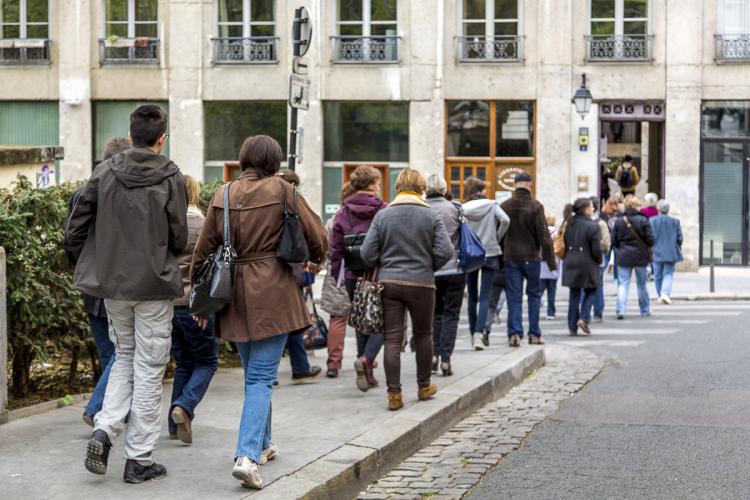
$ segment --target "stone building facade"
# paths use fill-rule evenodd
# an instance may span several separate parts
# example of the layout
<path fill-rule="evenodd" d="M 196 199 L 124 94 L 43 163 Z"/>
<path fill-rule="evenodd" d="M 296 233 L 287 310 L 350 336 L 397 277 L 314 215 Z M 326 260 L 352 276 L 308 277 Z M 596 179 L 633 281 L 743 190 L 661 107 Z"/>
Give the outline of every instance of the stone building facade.
<path fill-rule="evenodd" d="M 299 170 L 305 194 L 325 218 L 337 209 L 339 188 L 353 166 L 370 162 L 383 170 L 387 192 L 400 169 L 408 166 L 445 175 L 456 197 L 461 197 L 461 181 L 470 174 L 485 177 L 499 200 L 508 195 L 508 179 L 520 169 L 534 174 L 536 196 L 556 215 L 576 196 L 601 194 L 600 176 L 630 154 L 643 177 L 638 193 L 653 191 L 668 199 L 683 223 L 687 269 L 708 261 L 708 242 L 713 239 L 716 262 L 729 265 L 748 265 L 750 158 L 750 0 L 298 0 L 0 0 L 0 143 L 50 143 L 50 137 L 66 148 L 59 170 L 63 181 L 88 177 L 108 136 L 127 132 L 127 114 L 140 102 L 157 102 L 170 111 L 169 154 L 185 173 L 200 178 L 222 177 L 224 163 L 235 160 L 244 136 L 265 131 L 285 142 L 292 47 L 290 35 L 295 6 L 307 5 L 314 19 L 313 42 L 307 56 L 311 86 L 310 109 L 300 113 L 304 150 Z M 584 75 L 594 101 L 588 114 L 580 116 L 571 100 Z"/>

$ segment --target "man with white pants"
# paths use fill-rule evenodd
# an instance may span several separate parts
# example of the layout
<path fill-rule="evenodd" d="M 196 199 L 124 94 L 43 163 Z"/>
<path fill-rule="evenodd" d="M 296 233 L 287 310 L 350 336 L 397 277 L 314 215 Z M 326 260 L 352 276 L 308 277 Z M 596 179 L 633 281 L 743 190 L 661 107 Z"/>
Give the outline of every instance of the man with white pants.
<path fill-rule="evenodd" d="M 167 137 L 167 115 L 159 106 L 145 105 L 135 110 L 130 117 L 130 136 L 134 147 L 100 164 L 83 190 L 72 211 L 66 230 L 66 239 L 70 252 L 78 258 L 75 275 L 76 287 L 85 293 L 104 298 L 110 326 L 110 337 L 116 348 L 116 360 L 111 370 L 102 409 L 95 417 L 95 427 L 87 446 L 85 468 L 95 474 L 105 474 L 112 441 L 122 432 L 127 421 L 124 481 L 134 483 L 165 477 L 167 468 L 153 461 L 152 454 L 160 434 L 161 405 L 164 371 L 169 358 L 174 299 L 183 295 L 182 279 L 176 256 L 187 244 L 187 197 L 184 179 L 176 165 L 160 154 Z"/>

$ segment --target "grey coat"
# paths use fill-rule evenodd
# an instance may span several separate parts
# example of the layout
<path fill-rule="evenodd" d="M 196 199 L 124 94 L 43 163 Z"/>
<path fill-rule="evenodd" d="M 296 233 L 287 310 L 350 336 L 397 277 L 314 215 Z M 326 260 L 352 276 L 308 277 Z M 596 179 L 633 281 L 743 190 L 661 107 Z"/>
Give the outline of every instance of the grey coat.
<path fill-rule="evenodd" d="M 461 224 L 459 216 L 459 209 L 454 203 L 448 200 L 443 196 L 427 197 L 427 202 L 435 213 L 439 216 L 451 238 L 451 242 L 454 248 L 454 252 L 453 256 L 440 270 L 435 273 L 436 276 L 445 276 L 450 275 L 463 274 L 463 272 L 458 266 L 458 251 L 460 247 L 460 232 Z"/>
<path fill-rule="evenodd" d="M 409 195 L 401 195 L 386 208 L 377 213 L 369 229 L 361 250 L 361 255 L 365 263 L 370 267 L 379 266 L 379 280 L 385 280 L 418 283 L 434 283 L 434 273 L 448 262 L 454 256 L 454 249 L 444 225 L 439 216 L 425 203 L 415 196 Z"/>

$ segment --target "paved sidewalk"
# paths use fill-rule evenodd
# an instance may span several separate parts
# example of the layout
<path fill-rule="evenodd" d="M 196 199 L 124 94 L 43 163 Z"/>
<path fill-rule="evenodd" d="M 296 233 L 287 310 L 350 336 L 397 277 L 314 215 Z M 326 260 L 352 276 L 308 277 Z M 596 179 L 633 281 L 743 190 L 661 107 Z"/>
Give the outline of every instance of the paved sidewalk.
<path fill-rule="evenodd" d="M 494 345 L 484 353 L 470 350 L 467 333 L 461 334 L 454 359 L 455 377 L 436 376 L 433 380 L 441 387 L 437 397 L 427 403 L 416 403 L 415 359 L 410 351 L 404 354 L 402 368 L 406 409 L 389 413 L 386 408 L 386 390 L 382 387 L 363 394 L 355 388 L 352 363 L 355 344 L 350 332 L 346 347 L 347 358 L 341 376 L 333 381 L 324 377 L 302 384 L 292 384 L 288 359 L 283 359 L 279 378 L 281 385 L 274 395 L 273 440 L 282 448 L 279 458 L 261 469 L 267 488 L 257 494 L 243 488 L 230 476 L 243 396 L 242 373 L 240 369 L 222 369 L 215 378 L 194 422 L 194 443 L 189 447 L 168 439 L 166 431 L 166 407 L 162 435 L 154 457 L 168 468 L 168 476 L 164 480 L 138 485 L 123 484 L 122 436 L 116 440 L 110 456 L 109 473 L 105 476 L 90 475 L 83 467 L 84 448 L 91 430 L 81 421 L 82 408 L 80 404 L 0 425 L 0 497 L 7 499 L 79 499 L 124 498 L 237 499 L 252 495 L 261 498 L 293 498 L 317 487 L 320 493 L 341 487 L 355 495 L 363 485 L 381 475 L 385 460 L 401 459 L 431 440 L 454 421 L 507 390 L 543 360 L 542 350 L 526 345 L 514 351 L 504 345 Z M 311 362 L 325 367 L 325 353 L 321 352 Z M 338 477 L 353 483 L 341 485 L 334 481 Z M 377 376 L 384 385 L 384 373 L 379 367 Z M 165 399 L 172 388 L 165 387 Z M 366 481 L 361 487 L 355 479 Z M 500 344 L 502 334 L 494 338 Z"/>
<path fill-rule="evenodd" d="M 715 293 L 710 293 L 710 268 L 703 267 L 697 272 L 678 272 L 674 274 L 672 300 L 750 300 L 750 269 L 742 268 L 715 267 Z M 605 278 L 606 294 L 611 295 L 616 295 L 617 291 L 612 274 L 608 273 Z M 650 281 L 647 287 L 652 298 L 657 298 L 654 282 Z M 631 296 L 635 295 L 636 282 L 632 281 L 631 286 Z"/>

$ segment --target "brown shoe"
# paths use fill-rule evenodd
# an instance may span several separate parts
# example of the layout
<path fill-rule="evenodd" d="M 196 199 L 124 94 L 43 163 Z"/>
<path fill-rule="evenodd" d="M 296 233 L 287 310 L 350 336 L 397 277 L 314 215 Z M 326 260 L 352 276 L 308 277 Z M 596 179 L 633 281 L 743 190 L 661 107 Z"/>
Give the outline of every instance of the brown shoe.
<path fill-rule="evenodd" d="M 544 345 L 545 343 L 543 339 L 539 336 L 531 335 L 530 333 L 529 338 L 529 342 L 528 340 L 529 345 Z"/>
<path fill-rule="evenodd" d="M 583 332 L 587 334 L 591 334 L 591 329 L 588 322 L 584 320 L 578 320 L 577 325 Z"/>
<path fill-rule="evenodd" d="M 426 387 L 420 387 L 418 391 L 418 400 L 422 401 L 430 399 L 437 393 L 438 389 L 435 384 L 431 384 Z"/>
<path fill-rule="evenodd" d="M 387 394 L 388 398 L 388 409 L 391 411 L 395 411 L 400 409 L 404 406 L 401 392 L 390 392 L 390 390 Z"/>
<path fill-rule="evenodd" d="M 184 443 L 188 444 L 192 444 L 192 436 L 191 421 L 187 412 L 179 406 L 174 406 L 171 413 L 172 418 L 177 427 L 177 438 Z"/>
<path fill-rule="evenodd" d="M 520 342 L 520 337 L 517 335 L 513 335 L 509 337 L 509 346 L 512 347 L 520 347 L 521 343 Z"/>

